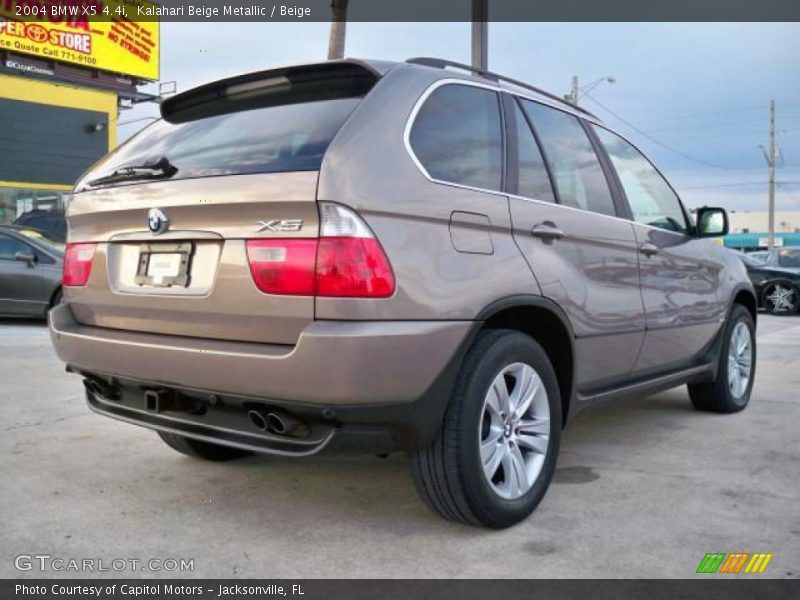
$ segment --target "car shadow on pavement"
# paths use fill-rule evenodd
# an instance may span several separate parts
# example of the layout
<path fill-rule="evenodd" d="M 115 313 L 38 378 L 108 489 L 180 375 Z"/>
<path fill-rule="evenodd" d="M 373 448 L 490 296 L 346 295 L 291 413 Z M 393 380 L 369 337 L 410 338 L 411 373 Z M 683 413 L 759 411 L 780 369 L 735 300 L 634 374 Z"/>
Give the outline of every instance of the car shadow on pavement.
<path fill-rule="evenodd" d="M 164 485 L 165 490 L 153 490 L 156 496 L 189 491 L 197 501 L 225 508 L 218 517 L 229 521 L 227 525 L 233 528 L 249 527 L 253 530 L 293 530 L 299 524 L 326 521 L 357 521 L 368 527 L 373 526 L 398 535 L 419 529 L 422 523 L 428 531 L 461 531 L 468 536 L 475 536 L 480 530 L 444 521 L 426 508 L 417 495 L 412 481 L 408 457 L 400 452 L 383 459 L 373 456 L 336 455 L 301 458 L 255 456 L 223 464 L 203 463 L 169 453 L 169 449 L 155 447 L 147 463 L 160 472 L 148 486 Z M 592 455 L 596 446 L 602 446 L 604 451 L 624 453 L 644 450 L 661 440 L 666 442 L 673 433 L 688 426 L 685 420 L 697 418 L 684 390 L 645 398 L 633 398 L 587 410 L 566 429 L 562 444 L 563 458 L 555 476 L 553 484 L 590 484 L 600 477 L 588 466 L 574 464 L 574 457 Z M 606 456 L 603 461 L 614 462 L 615 456 Z M 270 519 L 269 514 L 281 515 L 280 519 Z"/>
<path fill-rule="evenodd" d="M 15 318 L 0 317 L 0 326 L 36 327 L 46 327 L 48 322 L 44 319 Z"/>

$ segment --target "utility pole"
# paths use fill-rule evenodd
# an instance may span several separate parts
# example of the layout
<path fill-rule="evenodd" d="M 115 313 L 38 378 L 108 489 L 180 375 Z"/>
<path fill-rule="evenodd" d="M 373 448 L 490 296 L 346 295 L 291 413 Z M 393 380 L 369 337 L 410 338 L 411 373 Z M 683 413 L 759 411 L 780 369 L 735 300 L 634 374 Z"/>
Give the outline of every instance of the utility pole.
<path fill-rule="evenodd" d="M 775 179 L 776 157 L 776 139 L 775 116 L 775 101 L 771 99 L 770 106 L 770 140 L 769 153 L 764 152 L 769 169 L 768 200 L 768 249 L 772 249 L 775 245 Z"/>
<path fill-rule="evenodd" d="M 471 48 L 471 66 L 480 71 L 488 71 L 488 0 L 472 0 L 472 25 Z"/>
<path fill-rule="evenodd" d="M 567 101 L 575 106 L 578 106 L 579 90 L 578 76 L 574 75 L 572 78 L 571 88 L 571 92 L 565 98 Z"/>
<path fill-rule="evenodd" d="M 328 60 L 340 59 L 344 58 L 346 30 L 346 17 L 348 0 L 331 0 L 332 16 L 331 27 L 330 31 L 328 53 Z"/>

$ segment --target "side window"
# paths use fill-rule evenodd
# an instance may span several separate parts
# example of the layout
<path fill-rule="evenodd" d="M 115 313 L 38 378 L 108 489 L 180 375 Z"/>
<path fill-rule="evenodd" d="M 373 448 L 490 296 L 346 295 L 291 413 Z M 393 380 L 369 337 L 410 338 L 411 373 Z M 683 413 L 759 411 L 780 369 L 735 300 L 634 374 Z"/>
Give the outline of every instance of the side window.
<path fill-rule="evenodd" d="M 33 253 L 31 249 L 25 244 L 13 238 L 4 235 L 0 235 L 0 260 L 15 260 L 15 254 L 18 252 Z"/>
<path fill-rule="evenodd" d="M 555 198 L 542 154 L 525 116 L 515 100 L 514 105 L 514 115 L 518 154 L 518 187 L 517 191 L 519 195 L 550 202 L 554 202 Z"/>
<path fill-rule="evenodd" d="M 542 144 L 553 174 L 560 201 L 566 205 L 612 216 L 617 216 L 612 196 L 600 162 L 587 135 L 578 119 L 566 113 L 529 100 L 521 100 L 523 109 L 530 118 Z"/>
<path fill-rule="evenodd" d="M 688 230 L 687 222 L 678 197 L 651 163 L 634 147 L 625 140 L 603 128 L 595 126 L 594 128 L 612 163 L 621 182 L 635 221 L 647 225 L 686 234 Z"/>
<path fill-rule="evenodd" d="M 502 152 L 502 131 L 498 93 L 478 87 L 454 84 L 445 84 L 433 91 L 418 112 L 410 133 L 410 143 L 414 152 L 431 177 L 439 180 L 486 189 L 501 190 Z"/>

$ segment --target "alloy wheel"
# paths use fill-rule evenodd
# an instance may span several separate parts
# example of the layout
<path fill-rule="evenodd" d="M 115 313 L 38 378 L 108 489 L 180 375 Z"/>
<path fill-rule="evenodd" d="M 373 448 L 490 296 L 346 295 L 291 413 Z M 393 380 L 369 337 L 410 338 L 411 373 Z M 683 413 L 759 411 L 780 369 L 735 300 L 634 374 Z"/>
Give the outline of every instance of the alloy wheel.
<path fill-rule="evenodd" d="M 750 381 L 752 370 L 753 349 L 750 330 L 746 324 L 740 321 L 735 326 L 732 332 L 729 346 L 728 359 L 728 382 L 731 395 L 736 399 L 741 398 L 747 389 Z"/>
<path fill-rule="evenodd" d="M 779 313 L 788 312 L 792 312 L 796 310 L 797 304 L 796 292 L 794 289 L 776 282 L 775 284 L 768 288 L 764 296 L 764 300 L 768 304 L 768 308 L 773 312 Z"/>
<path fill-rule="evenodd" d="M 479 431 L 480 454 L 484 476 L 495 493 L 502 498 L 512 500 L 522 497 L 533 487 L 543 467 L 548 450 L 551 424 L 548 396 L 542 379 L 532 367 L 523 363 L 513 363 L 502 369 L 497 375 L 486 393 Z"/>

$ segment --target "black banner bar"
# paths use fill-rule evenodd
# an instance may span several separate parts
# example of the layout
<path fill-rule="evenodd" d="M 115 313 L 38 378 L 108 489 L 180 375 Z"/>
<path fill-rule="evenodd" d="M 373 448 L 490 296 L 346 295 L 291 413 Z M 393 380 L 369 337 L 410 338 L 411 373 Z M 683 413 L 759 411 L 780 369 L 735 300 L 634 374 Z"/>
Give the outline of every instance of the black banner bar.
<path fill-rule="evenodd" d="M 4 600 L 165 600 L 239 600 L 288 598 L 294 600 L 367 600 L 454 599 L 477 600 L 535 598 L 551 600 L 629 600 L 687 600 L 697 598 L 704 600 L 787 600 L 800 597 L 800 580 L 776 580 L 709 575 L 693 580 L 374 580 L 165 580 L 148 579 L 128 580 L 119 579 L 71 580 L 1 580 L 0 597 Z"/>
<path fill-rule="evenodd" d="M 176 22 L 248 22 L 259 21 L 296 22 L 308 21 L 329 22 L 333 17 L 331 0 L 289 0 L 285 2 L 273 0 L 156 0 L 152 3 L 146 0 L 0 0 L 0 14 L 15 20 L 72 20 L 104 21 L 117 20 Z M 766 22 L 800 21 L 800 1 L 791 0 L 488 0 L 488 21 L 507 22 Z M 353 22 L 470 22 L 473 18 L 473 0 L 349 0 L 345 20 Z"/>

